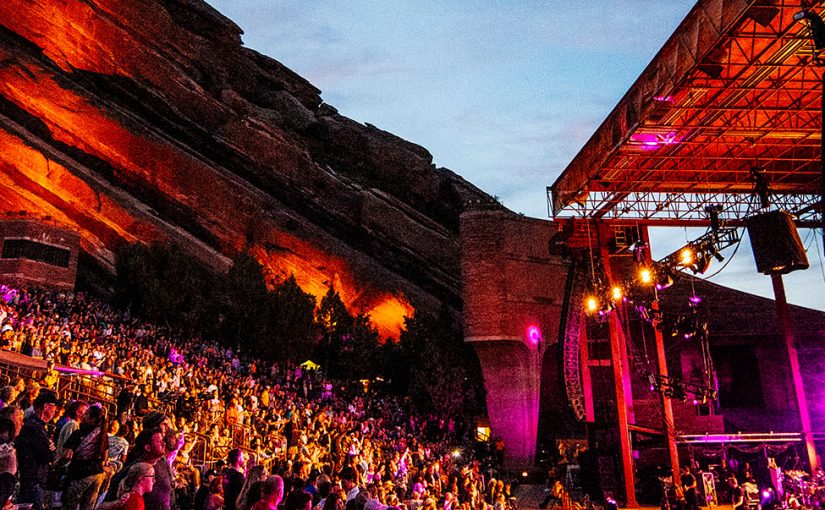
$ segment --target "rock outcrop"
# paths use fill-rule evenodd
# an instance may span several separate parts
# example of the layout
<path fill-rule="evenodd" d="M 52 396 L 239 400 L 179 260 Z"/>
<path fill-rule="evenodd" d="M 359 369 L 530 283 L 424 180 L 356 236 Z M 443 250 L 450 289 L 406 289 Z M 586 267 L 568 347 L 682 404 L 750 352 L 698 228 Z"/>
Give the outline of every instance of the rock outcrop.
<path fill-rule="evenodd" d="M 397 328 L 402 316 L 418 306 L 459 308 L 458 217 L 465 203 L 491 203 L 493 199 L 448 169 L 436 168 L 428 151 L 377 128 L 350 120 L 322 101 L 317 88 L 275 60 L 242 46 L 240 28 L 201 0 L 3 0 L 0 11 L 0 213 L 48 218 L 80 232 L 82 248 L 105 268 L 113 268 L 113 251 L 125 242 L 175 241 L 217 270 L 225 270 L 238 252 L 251 251 L 276 278 L 294 273 L 303 288 L 319 296 L 332 284 L 353 310 L 369 312 L 385 333 Z"/>

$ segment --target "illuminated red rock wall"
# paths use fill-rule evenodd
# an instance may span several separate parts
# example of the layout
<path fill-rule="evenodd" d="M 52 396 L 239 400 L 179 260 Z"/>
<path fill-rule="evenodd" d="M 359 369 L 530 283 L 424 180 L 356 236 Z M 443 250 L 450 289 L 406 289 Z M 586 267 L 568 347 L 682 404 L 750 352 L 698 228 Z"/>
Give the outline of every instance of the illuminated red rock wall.
<path fill-rule="evenodd" d="M 472 344 L 479 356 L 487 395 L 487 407 L 493 435 L 501 436 L 505 442 L 508 464 L 520 466 L 532 465 L 535 459 L 543 354 L 558 343 L 560 319 L 568 270 L 560 258 L 549 254 L 550 239 L 557 229 L 552 222 L 525 218 L 505 211 L 478 211 L 464 213 L 461 218 L 462 268 L 464 283 L 465 340 Z M 541 337 L 538 342 L 531 328 L 537 328 Z"/>
<path fill-rule="evenodd" d="M 413 313 L 413 306 L 460 306 L 457 225 L 463 202 L 491 201 L 488 196 L 447 169 L 436 168 L 428 151 L 371 126 L 355 123 L 322 102 L 318 89 L 276 61 L 241 46 L 240 28 L 201 1 L 119 0 L 7 0 L 0 3 L 0 137 L 0 212 L 47 217 L 80 233 L 82 249 L 111 271 L 114 249 L 126 242 L 174 241 L 217 270 L 228 268 L 234 255 L 248 249 L 277 278 L 294 273 L 302 288 L 319 296 L 333 284 L 353 312 L 369 312 L 384 334 L 396 333 L 404 315 Z"/>

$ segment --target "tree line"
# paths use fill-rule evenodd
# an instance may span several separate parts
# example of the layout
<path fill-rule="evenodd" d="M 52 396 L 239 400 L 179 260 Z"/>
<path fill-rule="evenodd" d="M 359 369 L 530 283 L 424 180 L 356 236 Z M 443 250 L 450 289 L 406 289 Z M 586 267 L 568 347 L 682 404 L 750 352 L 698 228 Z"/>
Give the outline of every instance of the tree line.
<path fill-rule="evenodd" d="M 435 313 L 418 310 L 414 317 L 406 317 L 399 340 L 382 339 L 367 314 L 351 314 L 335 289 L 330 287 L 321 299 L 302 290 L 293 275 L 268 287 L 261 264 L 248 254 L 240 255 L 226 274 L 212 272 L 176 245 L 134 243 L 116 251 L 116 303 L 141 319 L 177 328 L 186 334 L 198 335 L 241 350 L 264 360 L 292 364 L 312 359 L 333 379 L 354 381 L 364 379 L 384 381 L 386 391 L 409 396 L 422 412 L 436 412 L 444 416 L 472 416 L 483 409 L 483 388 L 479 363 L 471 348 L 464 344 L 460 326 L 446 307 Z"/>

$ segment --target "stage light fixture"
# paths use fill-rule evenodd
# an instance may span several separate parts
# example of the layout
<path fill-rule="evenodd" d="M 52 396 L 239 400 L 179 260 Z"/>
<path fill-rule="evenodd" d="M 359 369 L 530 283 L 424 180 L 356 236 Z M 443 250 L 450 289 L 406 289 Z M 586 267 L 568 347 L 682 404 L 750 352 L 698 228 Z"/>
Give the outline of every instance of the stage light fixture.
<path fill-rule="evenodd" d="M 648 245 L 645 241 L 639 240 L 631 245 L 631 250 L 634 256 L 634 259 L 639 263 L 643 263 L 646 258 L 646 253 Z"/>
<path fill-rule="evenodd" d="M 704 274 L 709 268 L 711 264 L 711 258 L 707 252 L 701 251 L 696 253 L 695 259 L 695 263 L 690 266 L 691 269 L 694 274 Z"/>
<path fill-rule="evenodd" d="M 616 285 L 614 285 L 611 290 L 611 296 L 614 301 L 619 301 L 621 300 L 623 296 L 623 292 L 620 286 Z"/>
<path fill-rule="evenodd" d="M 600 306 L 598 299 L 595 296 L 591 295 L 585 298 L 585 302 L 586 310 L 590 313 L 594 313 L 599 310 Z"/>
<path fill-rule="evenodd" d="M 647 285 L 653 282 L 653 274 L 649 267 L 642 267 L 639 272 L 639 279 L 643 284 Z"/>
<path fill-rule="evenodd" d="M 677 384 L 672 387 L 670 398 L 678 400 L 685 401 L 687 400 L 687 395 L 684 388 L 680 385 Z"/>
<path fill-rule="evenodd" d="M 639 315 L 640 319 L 646 322 L 651 322 L 651 310 L 646 305 L 642 304 L 636 306 L 636 310 Z"/>
<path fill-rule="evenodd" d="M 689 246 L 685 246 L 680 252 L 679 257 L 680 263 L 682 267 L 690 267 L 694 262 L 695 256 L 693 248 Z"/>

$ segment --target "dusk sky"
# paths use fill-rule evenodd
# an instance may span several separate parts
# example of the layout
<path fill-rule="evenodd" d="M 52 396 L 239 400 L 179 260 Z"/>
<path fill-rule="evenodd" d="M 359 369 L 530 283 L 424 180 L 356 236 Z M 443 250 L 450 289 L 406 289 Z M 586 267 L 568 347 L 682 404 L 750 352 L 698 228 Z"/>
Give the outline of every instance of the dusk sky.
<path fill-rule="evenodd" d="M 680 0 L 604 0 L 583 4 L 561 1 L 403 0 L 379 1 L 343 0 L 206 0 L 244 30 L 244 44 L 285 64 L 322 90 L 322 98 L 346 116 L 396 134 L 429 150 L 437 166 L 451 169 L 491 195 L 498 196 L 507 208 L 538 218 L 548 219 L 545 187 L 553 183 L 670 36 L 695 2 Z M 784 277 L 789 302 L 825 310 L 825 271 L 822 264 L 822 238 L 812 230 L 800 230 L 812 267 Z M 710 281 L 772 298 L 771 278 L 757 274 L 746 232 L 742 232 L 744 239 L 729 265 Z M 652 230 L 653 257 L 659 259 L 705 231 L 669 228 Z M 715 262 L 707 275 L 715 273 L 722 265 Z M 733 249 L 722 252 L 728 258 Z"/>

